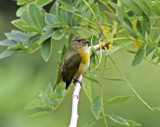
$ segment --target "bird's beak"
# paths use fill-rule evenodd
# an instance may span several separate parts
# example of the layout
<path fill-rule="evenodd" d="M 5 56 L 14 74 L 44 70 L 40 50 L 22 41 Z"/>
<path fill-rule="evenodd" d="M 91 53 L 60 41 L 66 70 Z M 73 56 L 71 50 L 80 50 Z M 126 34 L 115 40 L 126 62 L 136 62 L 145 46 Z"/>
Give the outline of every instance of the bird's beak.
<path fill-rule="evenodd" d="M 89 40 L 85 40 L 83 41 L 81 42 L 85 44 L 89 43 Z"/>

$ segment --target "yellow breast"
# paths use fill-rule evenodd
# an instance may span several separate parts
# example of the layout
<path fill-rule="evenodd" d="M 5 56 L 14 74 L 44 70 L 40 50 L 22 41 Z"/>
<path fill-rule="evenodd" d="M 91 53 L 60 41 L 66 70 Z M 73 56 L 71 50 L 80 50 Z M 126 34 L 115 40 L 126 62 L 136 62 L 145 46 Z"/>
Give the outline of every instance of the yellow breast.
<path fill-rule="evenodd" d="M 90 51 L 88 47 L 88 46 L 84 47 L 82 49 L 78 50 L 78 54 L 79 54 L 81 58 L 81 62 L 78 70 L 76 74 L 76 77 L 82 74 L 87 71 L 88 67 L 89 67 L 90 59 Z"/>

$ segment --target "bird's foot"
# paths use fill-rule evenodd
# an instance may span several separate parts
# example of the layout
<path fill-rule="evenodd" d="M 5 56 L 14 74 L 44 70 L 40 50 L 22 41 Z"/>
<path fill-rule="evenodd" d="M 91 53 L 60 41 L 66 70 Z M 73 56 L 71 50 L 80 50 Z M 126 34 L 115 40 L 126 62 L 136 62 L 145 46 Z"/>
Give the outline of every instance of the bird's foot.
<path fill-rule="evenodd" d="M 82 83 L 79 79 L 75 78 L 74 79 L 73 83 L 77 82 L 80 83 L 80 84 L 82 87 Z"/>

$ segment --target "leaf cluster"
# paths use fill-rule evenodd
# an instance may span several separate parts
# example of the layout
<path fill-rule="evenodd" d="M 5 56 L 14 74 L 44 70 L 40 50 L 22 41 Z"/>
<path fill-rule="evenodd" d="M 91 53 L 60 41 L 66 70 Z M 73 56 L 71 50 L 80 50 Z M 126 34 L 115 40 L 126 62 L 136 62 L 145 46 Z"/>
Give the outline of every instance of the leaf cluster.
<path fill-rule="evenodd" d="M 132 63 L 132 66 L 139 64 L 142 60 L 144 58 L 146 59 L 151 53 L 151 57 L 148 58 L 155 64 L 158 64 L 160 60 L 159 56 L 160 52 L 159 47 L 160 40 L 159 35 L 160 26 L 159 21 L 159 15 L 160 6 L 159 8 L 160 3 L 159 1 L 143 0 L 126 0 L 128 1 L 122 0 L 117 0 L 117 4 L 108 1 L 104 2 L 100 0 L 107 8 L 110 5 L 115 10 L 111 11 L 110 10 L 110 6 L 106 13 L 113 19 L 113 23 L 115 20 L 118 24 L 118 25 L 122 27 L 121 31 L 125 30 L 128 34 L 130 37 L 134 37 L 130 40 L 133 40 L 138 50 L 136 52 L 132 50 L 128 49 L 129 52 L 135 53 L 135 57 Z"/>
<path fill-rule="evenodd" d="M 26 105 L 25 109 L 28 110 L 33 110 L 34 112 L 34 109 L 38 109 L 38 112 L 34 113 L 28 117 L 32 117 L 39 116 L 46 114 L 50 112 L 52 112 L 57 109 L 57 108 L 61 103 L 63 99 L 63 98 L 65 95 L 66 90 L 65 89 L 65 84 L 63 83 L 59 84 L 56 88 L 54 92 L 53 93 L 53 88 L 51 84 L 52 83 L 49 83 L 45 91 L 41 91 L 36 99 L 32 100 L 28 105 Z"/>

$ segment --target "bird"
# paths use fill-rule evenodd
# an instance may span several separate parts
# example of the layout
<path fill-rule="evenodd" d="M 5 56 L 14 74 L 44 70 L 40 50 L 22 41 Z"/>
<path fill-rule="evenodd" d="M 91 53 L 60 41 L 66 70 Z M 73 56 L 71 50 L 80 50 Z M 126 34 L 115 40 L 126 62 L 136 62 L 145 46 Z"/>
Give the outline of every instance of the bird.
<path fill-rule="evenodd" d="M 66 89 L 68 88 L 74 78 L 74 82 L 78 82 L 82 85 L 81 81 L 80 81 L 76 78 L 78 77 L 85 72 L 86 72 L 89 66 L 90 62 L 90 50 L 88 46 L 89 41 L 88 41 L 86 37 L 82 35 L 76 35 L 72 40 L 69 47 L 68 51 L 65 54 L 63 59 L 62 60 L 58 71 L 56 83 L 55 84 L 53 90 L 54 91 L 57 85 L 61 83 L 63 80 L 66 84 Z"/>

